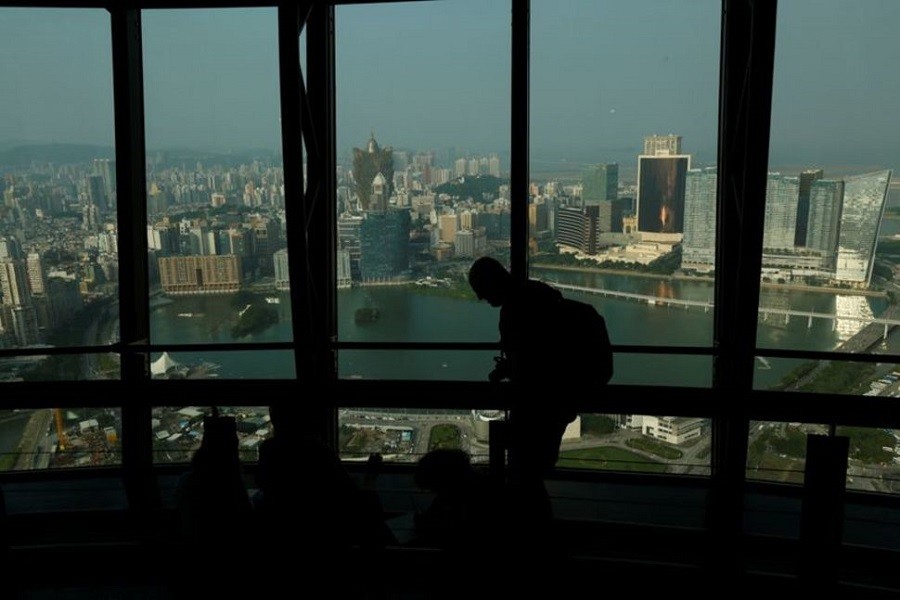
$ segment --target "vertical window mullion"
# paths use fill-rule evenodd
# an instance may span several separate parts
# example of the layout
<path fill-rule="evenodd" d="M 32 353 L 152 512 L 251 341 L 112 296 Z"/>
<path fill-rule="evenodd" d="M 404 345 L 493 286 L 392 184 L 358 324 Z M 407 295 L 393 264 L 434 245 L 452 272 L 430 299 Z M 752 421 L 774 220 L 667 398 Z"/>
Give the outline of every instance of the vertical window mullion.
<path fill-rule="evenodd" d="M 510 155 L 511 237 L 510 267 L 513 277 L 524 281 L 528 276 L 527 254 L 528 242 L 528 226 L 529 148 L 530 141 L 529 136 L 530 118 L 529 103 L 530 85 L 529 81 L 530 69 L 530 0 L 516 0 L 512 3 L 511 62 L 511 108 Z"/>
<path fill-rule="evenodd" d="M 719 542 L 714 548 L 736 542 L 742 533 L 743 499 L 749 425 L 748 404 L 752 390 L 760 279 L 774 56 L 776 2 L 754 2 L 750 0 L 723 0 L 718 161 L 716 275 L 714 342 L 716 349 L 713 385 L 722 406 L 713 428 L 713 495 L 711 499 L 711 524 Z M 729 553 L 712 550 L 724 563 L 722 569 L 740 569 L 739 561 L 726 558 Z"/>
<path fill-rule="evenodd" d="M 146 384 L 149 378 L 146 354 L 128 350 L 132 344 L 146 345 L 149 341 L 149 319 L 148 258 L 146 248 L 146 191 L 141 16 L 137 8 L 110 8 L 111 18 L 115 123 L 118 234 L 121 261 L 126 267 L 119 270 L 119 288 L 122 379 L 126 390 Z M 131 393 L 123 395 L 128 401 L 122 405 L 122 440 L 124 483 L 130 508 L 138 511 L 159 507 L 160 501 L 152 466 L 151 400 L 148 394 Z"/>

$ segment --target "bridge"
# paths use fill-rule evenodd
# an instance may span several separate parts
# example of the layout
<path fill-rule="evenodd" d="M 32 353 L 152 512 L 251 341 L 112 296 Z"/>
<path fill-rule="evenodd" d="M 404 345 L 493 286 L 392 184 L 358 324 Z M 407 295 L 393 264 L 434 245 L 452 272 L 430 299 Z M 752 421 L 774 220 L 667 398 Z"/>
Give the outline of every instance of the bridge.
<path fill-rule="evenodd" d="M 828 313 L 795 310 L 761 306 L 758 311 L 762 321 L 769 321 L 770 317 L 780 319 L 787 325 L 792 318 L 807 318 L 807 328 L 812 328 L 813 319 L 823 319 L 831 322 L 832 330 L 835 330 L 837 320 L 852 321 L 857 321 L 865 325 L 871 333 L 873 326 L 880 326 L 879 331 L 881 339 L 886 339 L 890 329 L 900 324 L 900 307 L 890 306 L 879 318 L 863 315 L 839 315 Z M 545 282 L 562 291 L 568 291 L 619 299 L 632 300 L 652 305 L 682 307 L 686 309 L 693 308 L 702 308 L 706 313 L 714 308 L 714 302 L 710 300 L 705 301 L 680 299 L 594 288 L 549 282 Z"/>

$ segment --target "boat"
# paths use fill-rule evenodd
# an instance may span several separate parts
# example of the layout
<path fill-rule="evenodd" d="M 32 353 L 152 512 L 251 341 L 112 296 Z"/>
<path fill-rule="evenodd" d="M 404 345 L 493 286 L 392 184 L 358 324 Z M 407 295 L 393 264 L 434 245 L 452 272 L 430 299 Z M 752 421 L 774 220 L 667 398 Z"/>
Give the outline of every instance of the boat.
<path fill-rule="evenodd" d="M 377 308 L 369 307 L 364 307 L 356 310 L 354 316 L 356 324 L 366 324 L 373 323 L 378 320 L 380 314 Z"/>
<path fill-rule="evenodd" d="M 187 312 L 185 313 L 178 313 L 177 317 L 181 317 L 188 318 L 193 317 L 193 313 Z"/>
<path fill-rule="evenodd" d="M 279 304 L 280 302 L 280 298 L 276 297 L 265 297 L 265 301 L 269 304 Z"/>

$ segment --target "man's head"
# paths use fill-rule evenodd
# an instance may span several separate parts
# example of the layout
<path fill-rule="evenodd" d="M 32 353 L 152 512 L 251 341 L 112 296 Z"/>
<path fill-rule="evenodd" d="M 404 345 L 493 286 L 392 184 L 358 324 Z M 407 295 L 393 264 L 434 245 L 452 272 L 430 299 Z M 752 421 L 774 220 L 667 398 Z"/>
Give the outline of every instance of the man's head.
<path fill-rule="evenodd" d="M 501 306 L 505 300 L 511 284 L 511 275 L 501 263 L 492 257 L 483 257 L 476 260 L 470 268 L 468 277 L 469 283 L 479 300 L 483 299 L 495 307 Z"/>

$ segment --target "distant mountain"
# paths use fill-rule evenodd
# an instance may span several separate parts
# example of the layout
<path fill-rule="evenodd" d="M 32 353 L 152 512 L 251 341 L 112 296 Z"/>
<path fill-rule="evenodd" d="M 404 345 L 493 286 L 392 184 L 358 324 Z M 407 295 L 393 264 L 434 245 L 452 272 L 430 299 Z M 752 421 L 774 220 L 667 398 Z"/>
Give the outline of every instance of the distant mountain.
<path fill-rule="evenodd" d="M 33 163 L 75 164 L 89 162 L 96 158 L 115 158 L 114 149 L 109 146 L 105 146 L 81 144 L 58 144 L 23 144 L 0 150 L 0 166 L 26 166 Z"/>
<path fill-rule="evenodd" d="M 88 163 L 97 158 L 115 159 L 115 148 L 110 146 L 56 143 L 46 144 L 8 142 L 0 142 L 0 167 L 21 167 L 36 163 L 44 164 L 51 163 L 58 165 Z M 248 164 L 257 159 L 273 161 L 280 160 L 279 152 L 267 149 L 245 149 L 228 153 L 189 149 L 149 149 L 147 153 L 148 162 L 162 166 L 171 165 L 179 165 L 184 162 L 202 162 L 207 165 L 234 166 Z"/>

